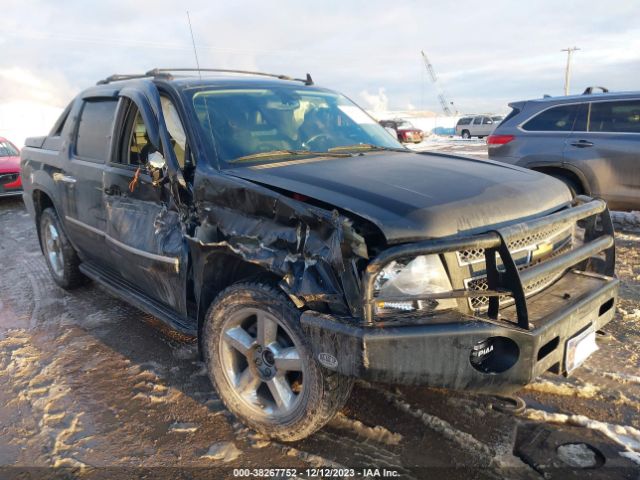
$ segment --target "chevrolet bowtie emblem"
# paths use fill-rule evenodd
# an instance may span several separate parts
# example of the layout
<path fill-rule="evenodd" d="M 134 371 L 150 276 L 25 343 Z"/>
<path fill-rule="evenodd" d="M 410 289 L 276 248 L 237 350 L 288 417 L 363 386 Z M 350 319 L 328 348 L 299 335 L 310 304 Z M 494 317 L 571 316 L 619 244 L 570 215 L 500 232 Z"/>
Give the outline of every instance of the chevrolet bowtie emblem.
<path fill-rule="evenodd" d="M 542 243 L 538 244 L 535 250 L 531 251 L 531 261 L 539 260 L 539 259 L 544 257 L 551 253 L 553 249 L 553 243 Z"/>

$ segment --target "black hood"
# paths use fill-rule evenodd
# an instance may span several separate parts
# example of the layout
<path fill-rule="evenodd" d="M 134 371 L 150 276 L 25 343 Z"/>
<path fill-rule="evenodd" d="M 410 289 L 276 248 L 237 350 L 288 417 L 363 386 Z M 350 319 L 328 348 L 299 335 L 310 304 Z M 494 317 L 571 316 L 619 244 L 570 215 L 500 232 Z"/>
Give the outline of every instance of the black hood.
<path fill-rule="evenodd" d="M 321 157 L 236 168 L 226 172 L 247 180 L 301 194 L 334 206 L 369 220 L 379 227 L 389 243 L 397 243 L 421 239 L 442 237 L 462 232 L 475 232 L 485 230 L 490 226 L 531 218 L 556 210 L 569 203 L 571 199 L 570 193 L 563 183 L 547 175 L 497 162 L 438 154 L 424 154 L 385 151 L 368 153 L 345 158 Z"/>

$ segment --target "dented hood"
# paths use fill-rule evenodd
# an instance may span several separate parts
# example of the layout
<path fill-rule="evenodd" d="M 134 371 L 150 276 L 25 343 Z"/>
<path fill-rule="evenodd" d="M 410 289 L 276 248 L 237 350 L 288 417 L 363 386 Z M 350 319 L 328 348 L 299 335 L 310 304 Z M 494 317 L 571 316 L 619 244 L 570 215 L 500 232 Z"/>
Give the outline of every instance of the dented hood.
<path fill-rule="evenodd" d="M 551 177 L 533 171 L 491 161 L 435 154 L 424 154 L 397 152 L 374 152 L 345 158 L 320 157 L 229 169 L 227 173 L 250 181 L 296 193 L 321 201 L 369 220 L 379 227 L 389 243 L 395 243 L 448 236 L 461 232 L 479 232 L 497 224 L 504 224 L 545 214 L 567 205 L 571 199 L 570 193 L 563 183 Z"/>

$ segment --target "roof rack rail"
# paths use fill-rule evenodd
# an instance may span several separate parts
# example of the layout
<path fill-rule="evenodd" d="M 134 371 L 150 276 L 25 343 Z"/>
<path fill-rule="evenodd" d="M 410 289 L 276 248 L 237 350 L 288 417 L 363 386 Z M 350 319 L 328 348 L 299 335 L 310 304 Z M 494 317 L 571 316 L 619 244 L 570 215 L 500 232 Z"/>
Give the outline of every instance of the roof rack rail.
<path fill-rule="evenodd" d="M 115 74 L 97 82 L 97 85 L 104 85 L 112 82 L 151 77 L 156 78 L 160 78 L 173 79 L 171 72 L 207 72 L 230 73 L 265 76 L 285 80 L 302 82 L 306 85 L 315 85 L 309 73 L 307 73 L 305 79 L 295 78 L 285 75 L 251 71 L 227 69 L 189 68 L 155 68 L 143 74 Z"/>
<path fill-rule="evenodd" d="M 308 72 L 305 79 L 295 78 L 286 75 L 278 74 L 274 74 L 254 71 L 250 71 L 230 69 L 191 68 L 156 68 L 147 72 L 147 76 L 156 76 L 164 74 L 170 74 L 170 72 L 206 72 L 229 73 L 234 73 L 252 75 L 265 76 L 285 80 L 302 82 L 306 85 L 312 85 L 314 84 L 310 74 Z"/>
<path fill-rule="evenodd" d="M 96 85 L 103 85 L 118 81 L 122 81 L 143 78 L 153 77 L 157 77 L 172 78 L 171 74 L 165 73 L 154 75 L 150 74 L 148 72 L 144 74 L 114 74 L 108 77 L 97 82 Z"/>
<path fill-rule="evenodd" d="M 584 90 L 583 95 L 588 95 L 592 94 L 594 89 L 598 89 L 602 90 L 602 93 L 609 93 L 609 91 L 607 88 L 600 86 L 589 86 Z"/>

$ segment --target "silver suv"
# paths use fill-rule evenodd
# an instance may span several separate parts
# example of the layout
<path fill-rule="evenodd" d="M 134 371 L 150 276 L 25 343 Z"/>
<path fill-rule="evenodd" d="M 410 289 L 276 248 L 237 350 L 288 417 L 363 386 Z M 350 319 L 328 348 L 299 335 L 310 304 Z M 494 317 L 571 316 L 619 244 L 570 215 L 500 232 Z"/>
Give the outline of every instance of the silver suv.
<path fill-rule="evenodd" d="M 498 124 L 502 121 L 503 117 L 501 116 L 476 115 L 459 118 L 455 128 L 455 134 L 467 139 L 474 137 L 482 138 L 491 134 Z"/>
<path fill-rule="evenodd" d="M 512 111 L 488 139 L 489 158 L 547 173 L 564 181 L 575 194 L 584 194 L 602 198 L 614 209 L 627 210 L 640 209 L 640 92 L 620 92 L 610 93 L 604 88 L 602 93 L 594 93 L 590 86 L 582 95 L 545 98 L 511 103 Z"/>

